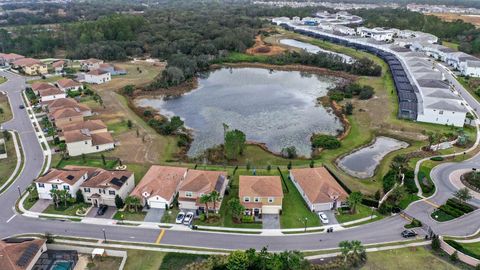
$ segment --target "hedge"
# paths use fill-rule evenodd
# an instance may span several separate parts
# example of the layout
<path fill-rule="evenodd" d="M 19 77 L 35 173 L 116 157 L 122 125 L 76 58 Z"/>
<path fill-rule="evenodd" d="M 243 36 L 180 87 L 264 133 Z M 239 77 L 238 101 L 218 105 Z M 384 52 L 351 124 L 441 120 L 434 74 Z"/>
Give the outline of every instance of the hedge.
<path fill-rule="evenodd" d="M 444 159 L 444 158 L 440 156 L 438 156 L 430 158 L 430 160 L 435 161 L 443 161 Z"/>
<path fill-rule="evenodd" d="M 476 254 L 473 252 L 469 250 L 464 248 L 462 245 L 457 242 L 453 240 L 445 240 L 445 242 L 457 250 L 467 255 L 480 260 L 480 255 Z"/>
<path fill-rule="evenodd" d="M 394 187 L 396 180 L 396 175 L 397 173 L 393 170 L 391 170 L 387 172 L 387 173 L 383 178 L 383 191 L 386 193 Z"/>
<path fill-rule="evenodd" d="M 404 184 L 408 193 L 412 194 L 416 194 L 418 191 L 418 189 L 415 183 L 414 176 L 414 172 L 412 171 L 408 171 L 405 173 Z"/>
<path fill-rule="evenodd" d="M 464 213 L 462 211 L 450 206 L 445 204 L 446 205 L 442 205 L 438 208 L 447 214 L 455 218 L 457 218 L 463 215 Z"/>
<path fill-rule="evenodd" d="M 465 213 L 469 213 L 475 210 L 472 206 L 466 204 L 454 199 L 448 199 L 446 203 L 446 205 L 448 205 L 461 211 Z"/>

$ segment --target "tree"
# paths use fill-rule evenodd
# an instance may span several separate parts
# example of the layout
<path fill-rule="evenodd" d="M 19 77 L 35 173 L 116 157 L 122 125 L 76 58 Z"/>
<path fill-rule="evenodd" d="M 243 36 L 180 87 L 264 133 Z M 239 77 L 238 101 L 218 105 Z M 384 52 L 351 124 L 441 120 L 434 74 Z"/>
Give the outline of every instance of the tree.
<path fill-rule="evenodd" d="M 230 210 L 232 213 L 232 217 L 238 222 L 240 222 L 241 218 L 242 217 L 245 210 L 245 208 L 240 202 L 238 198 L 233 198 L 228 201 L 228 206 Z"/>
<path fill-rule="evenodd" d="M 123 89 L 123 94 L 127 95 L 128 96 L 132 96 L 134 92 L 134 90 L 135 90 L 133 85 L 126 85 Z"/>
<path fill-rule="evenodd" d="M 0 114 L 4 114 L 4 110 L 1 106 L 0 109 Z"/>
<path fill-rule="evenodd" d="M 237 251 L 234 251 L 229 255 L 227 260 L 226 269 L 231 270 L 247 270 L 249 264 L 248 257 L 246 253 L 240 250 L 235 250 Z"/>
<path fill-rule="evenodd" d="M 428 132 L 427 135 L 428 136 L 429 148 L 427 149 L 431 150 L 432 145 L 438 142 L 438 141 L 440 137 L 441 136 L 437 133 L 432 132 Z"/>
<path fill-rule="evenodd" d="M 357 240 L 353 240 L 352 242 L 351 240 L 351 248 L 353 260 L 354 267 L 355 266 L 359 263 L 357 262 L 364 261 L 366 258 L 366 253 L 365 249 L 361 243 L 361 242 Z"/>
<path fill-rule="evenodd" d="M 136 212 L 137 210 L 138 212 L 138 207 L 140 204 L 140 199 L 138 197 L 132 196 L 127 196 L 125 199 L 124 203 L 131 212 L 132 208 L 134 208 Z"/>
<path fill-rule="evenodd" d="M 315 165 L 313 158 L 312 160 L 311 158 L 309 166 L 310 168 L 314 168 L 314 164 Z"/>
<path fill-rule="evenodd" d="M 452 262 L 456 262 L 460 259 L 458 257 L 458 253 L 456 250 L 449 256 L 451 257 L 449 257 Z"/>
<path fill-rule="evenodd" d="M 104 154 L 101 154 L 102 163 L 104 167 L 106 166 L 106 162 Z"/>
<path fill-rule="evenodd" d="M 124 206 L 125 205 L 123 199 L 117 194 L 115 197 L 115 205 L 117 209 L 122 209 Z"/>
<path fill-rule="evenodd" d="M 228 131 L 226 132 L 224 145 L 226 158 L 230 160 L 236 160 L 238 156 L 238 155 L 242 155 L 244 150 L 246 141 L 246 137 L 244 133 L 241 131 L 236 129 L 234 130 Z"/>
<path fill-rule="evenodd" d="M 431 246 L 434 251 L 439 251 L 441 247 L 441 244 L 438 236 L 437 235 L 433 235 L 432 239 Z"/>
<path fill-rule="evenodd" d="M 396 188 L 389 194 L 388 199 L 393 205 L 398 206 L 398 205 L 403 198 L 405 197 L 406 193 L 405 189 L 403 186 L 399 186 Z"/>
<path fill-rule="evenodd" d="M 132 122 L 129 118 L 127 121 L 127 125 L 128 129 L 131 129 L 133 126 Z"/>
<path fill-rule="evenodd" d="M 345 263 L 347 262 L 349 255 L 352 250 L 352 244 L 348 241 L 341 241 L 339 244 L 340 251 Z"/>
<path fill-rule="evenodd" d="M 11 136 L 10 132 L 6 130 L 3 131 L 3 136 L 6 141 L 9 141 Z"/>
<path fill-rule="evenodd" d="M 464 203 L 469 200 L 473 198 L 473 197 L 469 189 L 465 187 L 456 191 L 453 195 L 462 203 Z"/>
<path fill-rule="evenodd" d="M 202 194 L 200 197 L 200 198 L 199 202 L 205 205 L 205 213 L 207 220 L 208 218 L 209 207 L 208 205 L 211 200 L 210 194 Z"/>
<path fill-rule="evenodd" d="M 282 148 L 281 153 L 282 156 L 289 159 L 292 159 L 297 157 L 297 151 L 295 146 L 288 146 L 290 147 L 286 147 Z"/>
<path fill-rule="evenodd" d="M 55 208 L 58 208 L 60 201 L 58 191 L 58 189 L 51 189 L 50 191 L 50 195 L 54 203 Z"/>
<path fill-rule="evenodd" d="M 398 155 L 393 158 L 391 165 L 392 170 L 395 170 L 397 173 L 397 179 L 400 179 L 402 174 L 402 172 L 406 165 L 408 160 L 406 156 L 404 155 Z"/>
<path fill-rule="evenodd" d="M 363 198 L 363 194 L 361 192 L 355 191 L 357 192 L 353 192 L 348 196 L 347 201 L 350 207 L 350 210 L 352 214 L 355 214 L 357 205 L 361 203 Z"/>
<path fill-rule="evenodd" d="M 287 169 L 290 170 L 292 169 L 292 163 L 290 160 L 289 163 L 287 165 Z"/>
<path fill-rule="evenodd" d="M 76 196 L 76 203 L 84 203 L 84 197 L 82 192 L 80 188 L 78 191 L 77 189 Z"/>
<path fill-rule="evenodd" d="M 209 194 L 210 200 L 213 204 L 213 210 L 216 211 L 216 203 L 220 201 L 221 197 L 220 198 L 220 193 L 215 190 L 214 190 Z"/>
<path fill-rule="evenodd" d="M 345 106 L 345 114 L 348 115 L 352 115 L 353 111 L 353 104 L 351 102 L 347 102 Z"/>
<path fill-rule="evenodd" d="M 340 141 L 334 136 L 330 135 L 320 134 L 314 134 L 311 139 L 312 143 L 312 146 L 315 148 L 334 149 L 339 148 L 341 145 Z"/>

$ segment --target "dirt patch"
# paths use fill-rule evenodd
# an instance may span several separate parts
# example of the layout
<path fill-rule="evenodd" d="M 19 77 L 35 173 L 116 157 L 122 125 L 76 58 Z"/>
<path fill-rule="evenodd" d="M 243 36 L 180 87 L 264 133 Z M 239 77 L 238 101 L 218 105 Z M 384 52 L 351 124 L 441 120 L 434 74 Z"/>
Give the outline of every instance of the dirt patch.
<path fill-rule="evenodd" d="M 255 43 L 253 47 L 247 49 L 245 53 L 252 55 L 264 55 L 269 56 L 282 54 L 286 49 L 282 47 L 266 43 L 263 39 L 263 35 L 257 35 L 255 38 Z"/>
<path fill-rule="evenodd" d="M 438 17 L 443 20 L 449 22 L 457 20 L 461 20 L 465 22 L 470 23 L 474 25 L 478 28 L 480 27 L 480 15 L 468 15 L 452 13 L 430 13 L 426 15 L 432 15 Z"/>

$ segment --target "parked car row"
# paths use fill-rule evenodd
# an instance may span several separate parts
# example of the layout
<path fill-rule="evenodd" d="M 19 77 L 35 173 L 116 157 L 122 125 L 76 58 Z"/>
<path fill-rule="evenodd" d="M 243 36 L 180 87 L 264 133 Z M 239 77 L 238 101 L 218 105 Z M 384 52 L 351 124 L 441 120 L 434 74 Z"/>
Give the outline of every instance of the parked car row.
<path fill-rule="evenodd" d="M 188 226 L 191 225 L 192 222 L 194 217 L 194 213 L 192 212 L 188 212 L 185 214 L 186 213 L 182 211 L 180 212 L 179 212 L 176 218 L 176 224 L 183 224 Z"/>

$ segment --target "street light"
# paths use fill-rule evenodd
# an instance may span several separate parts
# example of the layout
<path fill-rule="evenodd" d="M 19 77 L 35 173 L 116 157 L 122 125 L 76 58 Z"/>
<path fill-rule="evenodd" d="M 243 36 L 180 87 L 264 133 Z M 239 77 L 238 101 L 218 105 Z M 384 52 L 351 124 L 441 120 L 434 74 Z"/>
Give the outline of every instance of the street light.
<path fill-rule="evenodd" d="M 104 239 L 104 243 L 106 243 L 107 242 L 105 229 L 103 228 L 102 228 Z"/>

